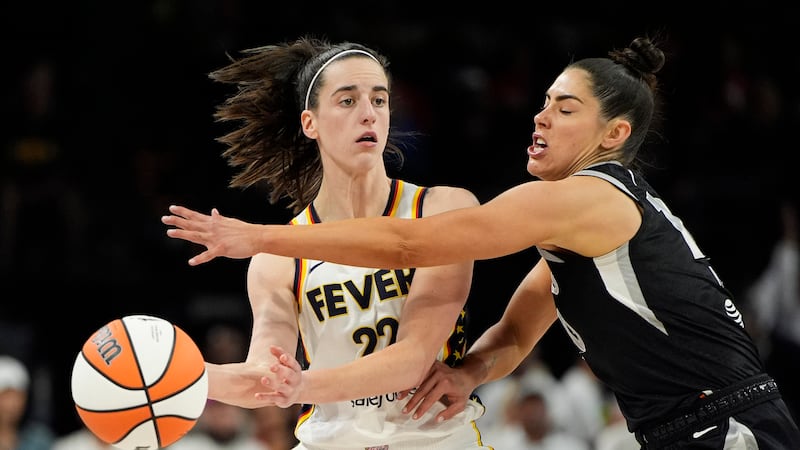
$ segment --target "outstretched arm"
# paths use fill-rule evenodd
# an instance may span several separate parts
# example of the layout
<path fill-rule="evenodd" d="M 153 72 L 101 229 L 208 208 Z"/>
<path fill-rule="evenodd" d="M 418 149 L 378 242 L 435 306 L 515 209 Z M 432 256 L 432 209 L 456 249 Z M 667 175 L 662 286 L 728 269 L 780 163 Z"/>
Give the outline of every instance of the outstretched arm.
<path fill-rule="evenodd" d="M 441 399 L 445 399 L 449 406 L 437 416 L 443 420 L 449 419 L 462 410 L 468 398 L 479 385 L 507 376 L 523 361 L 557 318 L 555 306 L 550 289 L 550 272 L 544 260 L 540 260 L 517 288 L 499 322 L 490 327 L 481 335 L 468 352 L 463 365 L 454 369 L 438 364 L 433 366 L 428 378 L 423 382 L 406 405 L 406 411 L 414 411 L 414 417 L 421 416 L 434 404 Z"/>
<path fill-rule="evenodd" d="M 413 220 L 387 217 L 373 217 L 334 221 L 311 225 L 256 225 L 221 215 L 215 208 L 209 216 L 181 206 L 170 206 L 171 215 L 162 217 L 162 223 L 175 227 L 167 231 L 168 236 L 182 239 L 205 246 L 206 250 L 188 261 L 192 265 L 200 264 L 221 256 L 232 258 L 245 258 L 260 252 L 322 260 L 351 265 L 388 268 L 425 267 L 504 256 L 530 247 L 544 241 L 559 228 L 549 217 L 564 217 L 563 222 L 573 222 L 575 215 L 556 214 L 554 208 L 563 208 L 549 191 L 554 191 L 552 182 L 534 181 L 512 188 L 484 205 L 457 209 Z"/>

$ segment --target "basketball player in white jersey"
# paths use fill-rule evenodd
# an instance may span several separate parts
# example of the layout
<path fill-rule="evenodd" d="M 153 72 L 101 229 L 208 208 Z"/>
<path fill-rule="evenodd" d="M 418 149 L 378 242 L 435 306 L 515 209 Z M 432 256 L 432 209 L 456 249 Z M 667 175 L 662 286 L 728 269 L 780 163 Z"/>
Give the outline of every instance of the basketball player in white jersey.
<path fill-rule="evenodd" d="M 485 411 L 476 396 L 456 419 L 438 424 L 434 419 L 443 407 L 415 420 L 403 412 L 399 393 L 418 386 L 436 359 L 453 365 L 465 354 L 464 308 L 471 284 L 473 261 L 416 270 L 412 268 L 366 268 L 260 253 L 251 259 L 246 282 L 253 315 L 253 327 L 247 360 L 238 364 L 208 365 L 210 398 L 250 409 L 268 404 L 254 395 L 265 390 L 260 381 L 275 361 L 269 347 L 276 346 L 299 355 L 310 376 L 303 394 L 303 408 L 295 430 L 299 449 L 403 450 L 491 448 L 483 445 L 475 421 Z M 239 90 L 219 106 L 214 117 L 220 121 L 238 121 L 240 126 L 218 140 L 228 146 L 223 155 L 240 172 L 231 180 L 232 187 L 245 187 L 266 181 L 272 202 L 288 197 L 295 214 L 292 224 L 320 223 L 358 217 L 387 216 L 411 219 L 478 204 L 476 197 L 465 189 L 441 186 L 427 188 L 387 176 L 385 154 L 402 156 L 389 139 L 390 117 L 390 81 L 385 56 L 355 43 L 330 44 L 320 39 L 302 38 L 295 41 L 245 51 L 243 56 L 209 75 L 215 81 L 236 85 Z"/>

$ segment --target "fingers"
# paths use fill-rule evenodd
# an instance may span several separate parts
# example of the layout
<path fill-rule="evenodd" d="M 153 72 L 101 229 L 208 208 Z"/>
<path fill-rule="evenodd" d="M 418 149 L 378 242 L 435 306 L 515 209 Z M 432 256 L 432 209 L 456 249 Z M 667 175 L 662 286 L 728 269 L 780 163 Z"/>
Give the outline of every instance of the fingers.
<path fill-rule="evenodd" d="M 193 257 L 188 260 L 188 264 L 191 266 L 196 266 L 208 262 L 216 257 L 211 252 L 207 250 Z"/>
<path fill-rule="evenodd" d="M 287 394 L 291 391 L 297 389 L 300 383 L 301 373 L 299 366 L 295 365 L 291 365 L 276 364 L 270 367 L 270 369 L 273 374 L 275 384 L 274 389 Z"/>
<path fill-rule="evenodd" d="M 204 229 L 204 225 L 212 221 L 212 216 L 206 215 L 195 211 L 185 207 L 175 205 L 171 205 L 168 209 L 173 214 L 162 216 L 161 221 L 165 224 L 174 226 L 181 229 L 195 231 Z M 214 218 L 218 218 L 222 217 L 215 207 L 212 212 Z"/>
<path fill-rule="evenodd" d="M 270 345 L 269 349 L 271 354 L 280 360 L 280 358 L 285 352 L 280 346 L 274 345 Z"/>
<path fill-rule="evenodd" d="M 443 395 L 436 389 L 438 385 L 429 378 L 414 391 L 403 409 L 404 414 L 414 411 L 412 418 L 416 419 L 420 417 Z"/>
<path fill-rule="evenodd" d="M 200 233 L 195 231 L 188 231 L 184 229 L 178 225 L 174 225 L 180 228 L 172 228 L 167 230 L 167 236 L 188 241 L 202 245 L 204 241 L 200 238 Z"/>
<path fill-rule="evenodd" d="M 399 392 L 398 391 L 397 399 L 399 400 L 403 400 L 413 392 L 413 389 L 406 389 L 408 390 L 403 390 Z"/>
<path fill-rule="evenodd" d="M 285 395 L 275 392 L 269 393 L 257 393 L 256 398 L 261 401 L 264 401 L 271 405 L 277 406 L 283 408 L 291 407 L 294 403 L 288 400 Z"/>
<path fill-rule="evenodd" d="M 410 404 L 413 399 L 415 406 L 418 402 L 418 405 L 414 407 L 409 407 L 408 402 L 406 407 L 411 411 L 413 410 L 412 418 L 417 419 L 423 416 L 432 406 L 438 402 L 440 396 L 436 395 L 432 395 L 418 396 L 416 393 L 409 402 Z"/>
<path fill-rule="evenodd" d="M 173 215 L 166 215 L 161 217 L 161 222 L 174 227 L 166 231 L 167 236 L 171 238 L 180 239 L 209 247 L 206 236 L 208 227 L 206 224 L 210 223 L 212 217 L 195 211 L 185 207 L 176 205 L 170 205 L 169 210 Z M 214 259 L 217 255 L 209 249 L 189 259 L 187 263 L 191 266 L 196 266 L 205 263 Z M 212 212 L 216 217 L 220 216 L 218 211 L 215 207 Z"/>
<path fill-rule="evenodd" d="M 459 401 L 453 403 L 446 407 L 444 411 L 443 411 L 437 415 L 437 422 L 440 422 L 451 419 L 456 415 L 465 409 L 466 403 L 463 399 L 459 399 Z"/>
<path fill-rule="evenodd" d="M 173 214 L 187 219 L 194 220 L 200 220 L 208 216 L 183 206 L 175 205 L 170 205 L 168 209 Z"/>
<path fill-rule="evenodd" d="M 434 369 L 430 370 L 427 378 L 416 389 L 404 408 L 402 412 L 407 413 L 413 410 L 426 398 L 430 397 L 432 392 L 438 385 L 438 373 Z M 434 399 L 433 404 L 442 394 L 438 394 Z M 417 415 L 421 415 L 418 410 L 415 414 L 415 419 Z M 427 408 L 420 412 L 424 413 Z"/>
<path fill-rule="evenodd" d="M 259 393 L 258 398 L 274 402 L 277 406 L 285 408 L 295 403 L 302 383 L 301 377 L 302 373 L 302 368 L 297 360 L 293 356 L 288 354 L 280 347 L 271 344 L 269 349 L 272 355 L 276 357 L 278 362 L 270 366 L 271 375 L 262 378 L 262 384 L 267 387 L 273 389 L 269 392 Z"/>
<path fill-rule="evenodd" d="M 298 372 L 302 370 L 302 369 L 298 361 L 291 355 L 286 352 L 279 346 L 271 345 L 270 347 L 270 351 L 278 360 L 282 365 L 287 367 L 292 370 Z"/>

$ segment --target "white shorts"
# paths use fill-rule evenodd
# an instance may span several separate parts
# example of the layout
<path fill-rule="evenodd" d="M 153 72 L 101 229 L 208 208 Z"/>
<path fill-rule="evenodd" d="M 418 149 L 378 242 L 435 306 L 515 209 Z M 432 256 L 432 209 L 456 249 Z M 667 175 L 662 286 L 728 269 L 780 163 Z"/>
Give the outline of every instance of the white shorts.
<path fill-rule="evenodd" d="M 349 447 L 343 442 L 341 446 L 331 447 L 324 447 L 305 444 L 301 443 L 295 446 L 292 450 L 457 450 L 476 449 L 493 450 L 493 447 L 487 445 L 482 443 L 480 433 L 474 423 L 466 424 L 458 428 L 450 435 L 441 437 L 425 439 L 414 438 L 371 447 Z"/>

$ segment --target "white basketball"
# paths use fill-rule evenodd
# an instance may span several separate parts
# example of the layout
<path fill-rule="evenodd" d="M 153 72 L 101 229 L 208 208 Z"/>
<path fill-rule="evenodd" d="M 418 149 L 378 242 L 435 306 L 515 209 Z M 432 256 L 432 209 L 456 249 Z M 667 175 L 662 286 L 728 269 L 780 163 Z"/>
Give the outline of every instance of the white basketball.
<path fill-rule="evenodd" d="M 161 318 L 145 315 L 132 315 L 116 319 L 103 326 L 87 339 L 76 358 L 71 375 L 72 396 L 77 412 L 85 426 L 104 442 L 125 450 L 142 450 L 163 448 L 182 438 L 196 423 L 205 408 L 208 392 L 208 382 L 204 359 L 198 347 L 188 334 L 172 323 Z"/>

